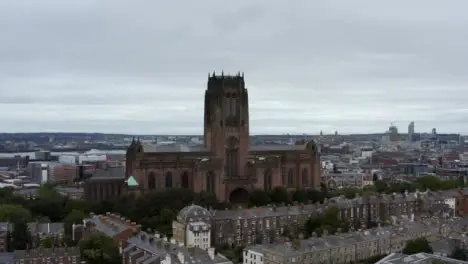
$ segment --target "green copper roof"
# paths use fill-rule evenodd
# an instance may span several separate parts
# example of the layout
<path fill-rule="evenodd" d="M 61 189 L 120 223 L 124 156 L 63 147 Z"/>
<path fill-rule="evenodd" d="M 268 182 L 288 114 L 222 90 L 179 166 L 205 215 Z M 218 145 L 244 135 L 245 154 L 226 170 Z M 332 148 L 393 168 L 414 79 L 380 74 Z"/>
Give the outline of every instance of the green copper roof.
<path fill-rule="evenodd" d="M 135 187 L 133 186 L 139 186 L 138 182 L 137 182 L 133 176 L 130 176 L 127 180 L 127 186 Z"/>

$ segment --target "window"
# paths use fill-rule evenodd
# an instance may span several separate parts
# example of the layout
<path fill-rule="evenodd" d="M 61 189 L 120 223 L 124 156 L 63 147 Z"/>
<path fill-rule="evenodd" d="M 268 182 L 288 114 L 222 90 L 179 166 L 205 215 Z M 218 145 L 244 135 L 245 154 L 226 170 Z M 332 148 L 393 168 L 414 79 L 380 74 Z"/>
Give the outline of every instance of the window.
<path fill-rule="evenodd" d="M 189 175 L 187 171 L 184 171 L 181 176 L 181 182 L 182 188 L 187 188 L 188 190 L 189 186 Z"/>
<path fill-rule="evenodd" d="M 284 185 L 287 185 L 287 168 L 283 166 L 281 168 L 282 184 L 282 185 L 286 186 Z"/>
<path fill-rule="evenodd" d="M 156 176 L 154 172 L 150 172 L 148 176 L 147 183 L 148 181 L 148 189 L 150 189 L 151 190 L 156 188 Z"/>
<path fill-rule="evenodd" d="M 265 168 L 264 175 L 264 190 L 266 191 L 270 191 L 272 188 L 272 172 L 270 168 L 266 169 Z"/>
<path fill-rule="evenodd" d="M 172 172 L 168 171 L 166 174 L 165 179 L 165 187 L 167 188 L 171 188 L 173 187 L 173 183 Z"/>
<path fill-rule="evenodd" d="M 293 170 L 291 167 L 288 171 L 288 173 L 287 182 L 288 186 L 292 186 L 294 182 L 293 178 L 294 176 Z"/>
<path fill-rule="evenodd" d="M 302 171 L 302 185 L 305 186 L 309 185 L 308 176 L 308 170 L 307 168 L 303 168 Z"/>
<path fill-rule="evenodd" d="M 209 193 L 215 193 L 215 173 L 212 171 L 208 171 L 206 174 L 206 191 Z"/>

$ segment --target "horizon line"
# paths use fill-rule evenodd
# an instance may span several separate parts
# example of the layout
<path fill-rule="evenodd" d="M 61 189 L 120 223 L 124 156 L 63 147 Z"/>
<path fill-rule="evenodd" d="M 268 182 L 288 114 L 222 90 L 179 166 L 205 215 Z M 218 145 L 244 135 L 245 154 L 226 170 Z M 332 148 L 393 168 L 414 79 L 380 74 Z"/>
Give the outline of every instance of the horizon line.
<path fill-rule="evenodd" d="M 136 134 L 130 133 L 122 133 L 114 132 L 110 133 L 104 132 L 86 132 L 80 131 L 68 132 L 54 131 L 56 132 L 46 131 L 39 131 L 35 132 L 0 132 L 0 136 L 2 134 L 95 134 L 114 135 L 137 136 L 203 136 L 203 133 L 199 134 L 177 134 L 164 133 L 144 134 L 140 133 Z M 265 133 L 252 133 L 248 136 L 272 136 L 270 135 L 279 136 L 320 136 L 320 131 L 318 134 L 298 133 L 271 133 L 273 134 Z M 338 136 L 361 135 L 384 135 L 389 133 L 383 132 L 359 132 L 357 133 L 339 133 Z M 457 135 L 464 136 L 468 134 L 468 133 L 465 134 L 457 132 L 449 132 L 439 133 L 438 131 L 437 135 Z M 323 133 L 322 136 L 335 136 L 335 133 Z M 427 132 L 416 132 L 413 134 L 431 134 L 433 133 Z M 408 135 L 408 133 L 399 133 L 399 135 Z"/>

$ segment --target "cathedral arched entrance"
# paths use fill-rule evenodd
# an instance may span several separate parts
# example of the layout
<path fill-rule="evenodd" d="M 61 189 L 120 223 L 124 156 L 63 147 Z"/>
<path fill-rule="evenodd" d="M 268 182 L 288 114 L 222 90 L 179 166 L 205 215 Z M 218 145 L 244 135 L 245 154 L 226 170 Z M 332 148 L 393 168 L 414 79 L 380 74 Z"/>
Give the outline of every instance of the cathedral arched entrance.
<path fill-rule="evenodd" d="M 247 203 L 249 199 L 249 193 L 246 189 L 242 188 L 237 188 L 233 190 L 232 190 L 229 196 L 229 201 L 230 203 L 239 204 Z"/>

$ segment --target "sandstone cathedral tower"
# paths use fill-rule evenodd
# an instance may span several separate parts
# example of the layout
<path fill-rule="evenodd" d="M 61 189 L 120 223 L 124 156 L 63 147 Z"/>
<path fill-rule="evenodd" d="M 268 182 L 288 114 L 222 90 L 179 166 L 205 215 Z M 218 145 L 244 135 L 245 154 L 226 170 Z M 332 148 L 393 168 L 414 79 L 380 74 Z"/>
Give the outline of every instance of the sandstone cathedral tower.
<path fill-rule="evenodd" d="M 247 201 L 250 191 L 257 189 L 271 190 L 275 187 L 280 186 L 290 189 L 299 189 L 320 188 L 320 164 L 319 153 L 314 142 L 299 142 L 295 145 L 249 145 L 249 102 L 243 74 L 239 73 L 235 75 L 217 75 L 213 73 L 208 76 L 207 88 L 205 92 L 204 117 L 204 146 L 190 146 L 177 144 L 166 146 L 145 145 L 138 141 L 132 142 L 127 152 L 126 175 L 136 180 L 142 191 L 157 189 L 178 188 L 186 188 L 198 192 L 207 192 L 216 195 L 220 200 L 235 203 L 239 203 Z"/>

